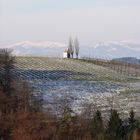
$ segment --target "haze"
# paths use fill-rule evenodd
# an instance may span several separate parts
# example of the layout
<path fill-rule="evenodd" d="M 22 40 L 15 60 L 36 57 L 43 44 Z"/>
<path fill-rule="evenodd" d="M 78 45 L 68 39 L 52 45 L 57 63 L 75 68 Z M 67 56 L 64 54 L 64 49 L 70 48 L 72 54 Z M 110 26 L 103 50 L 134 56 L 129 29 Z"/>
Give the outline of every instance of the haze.
<path fill-rule="evenodd" d="M 92 45 L 98 42 L 109 41 L 116 40 L 114 41 L 131 40 L 140 40 L 140 0 L 0 0 L 0 45 L 5 44 L 18 42 L 27 40 L 34 41 L 50 41 L 61 42 L 66 43 L 70 35 L 74 37 L 77 35 L 81 44 Z"/>

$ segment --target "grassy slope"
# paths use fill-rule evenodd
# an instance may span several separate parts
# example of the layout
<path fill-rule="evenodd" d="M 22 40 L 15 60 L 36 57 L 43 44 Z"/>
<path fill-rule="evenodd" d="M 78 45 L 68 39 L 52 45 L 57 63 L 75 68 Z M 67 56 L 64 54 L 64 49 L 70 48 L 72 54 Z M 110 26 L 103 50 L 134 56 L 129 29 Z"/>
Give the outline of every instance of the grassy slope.
<path fill-rule="evenodd" d="M 86 62 L 80 60 L 66 59 L 53 58 L 41 57 L 17 57 L 17 62 L 16 66 L 19 70 L 20 69 L 27 71 L 31 70 L 37 72 L 41 75 L 42 71 L 44 75 L 46 73 L 49 75 L 53 75 L 51 76 L 56 80 L 87 80 L 102 81 L 121 82 L 125 82 L 129 80 L 129 81 L 133 79 L 133 80 L 137 80 L 130 77 L 128 77 L 121 75 L 114 71 L 109 69 Z M 45 77 L 45 79 L 49 80 L 49 78 L 47 78 L 47 76 L 43 76 Z M 33 72 L 35 76 L 36 73 Z M 22 72 L 21 74 L 23 74 Z M 62 75 L 64 76 L 61 76 Z"/>

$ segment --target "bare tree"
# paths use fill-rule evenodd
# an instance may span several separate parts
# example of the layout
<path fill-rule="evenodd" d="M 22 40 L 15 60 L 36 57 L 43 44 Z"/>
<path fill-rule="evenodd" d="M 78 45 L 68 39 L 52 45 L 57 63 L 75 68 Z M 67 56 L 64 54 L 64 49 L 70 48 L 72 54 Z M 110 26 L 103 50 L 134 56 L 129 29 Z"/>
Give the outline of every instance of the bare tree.
<path fill-rule="evenodd" d="M 72 38 L 70 36 L 69 41 L 69 48 L 71 56 L 73 59 L 74 50 Z"/>
<path fill-rule="evenodd" d="M 9 92 L 7 93 L 11 92 L 12 83 L 13 77 L 13 72 L 15 60 L 16 59 L 12 56 L 11 51 L 12 50 L 2 49 L 0 51 L 0 87 L 2 88 L 4 92 Z"/>
<path fill-rule="evenodd" d="M 76 38 L 74 42 L 75 49 L 76 57 L 78 60 L 79 50 L 79 43 L 77 37 Z"/>

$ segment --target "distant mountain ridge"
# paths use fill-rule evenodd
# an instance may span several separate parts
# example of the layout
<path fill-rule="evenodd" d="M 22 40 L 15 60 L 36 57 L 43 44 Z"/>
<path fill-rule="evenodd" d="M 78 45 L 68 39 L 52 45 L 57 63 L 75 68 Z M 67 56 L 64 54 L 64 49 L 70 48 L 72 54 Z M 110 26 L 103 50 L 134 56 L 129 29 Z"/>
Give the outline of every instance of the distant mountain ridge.
<path fill-rule="evenodd" d="M 126 63 L 135 64 L 139 64 L 140 66 L 140 59 L 138 59 L 134 57 L 122 57 L 124 58 L 119 58 L 113 59 L 113 60 Z"/>
<path fill-rule="evenodd" d="M 98 56 L 112 58 L 130 57 L 133 57 L 140 58 L 140 42 L 130 41 L 122 41 L 118 42 L 112 41 L 108 41 L 110 42 L 105 42 L 99 43 L 94 46 L 94 54 Z"/>
<path fill-rule="evenodd" d="M 42 42 L 38 42 L 24 41 L 25 42 L 21 42 L 13 44 L 8 46 L 9 49 L 10 47 L 13 51 L 13 54 L 19 56 L 48 56 L 59 57 L 60 55 L 63 51 L 66 46 L 64 43 L 53 42 L 47 41 Z"/>
<path fill-rule="evenodd" d="M 80 45 L 80 56 L 83 57 L 96 57 L 108 59 L 118 58 L 127 57 L 135 57 L 139 59 L 140 59 L 140 42 L 136 41 L 119 41 L 121 42 L 113 41 L 109 41 L 107 42 L 103 42 L 95 44 L 97 45 L 91 46 L 84 46 Z M 21 42 L 13 44 L 7 46 L 5 47 L 10 48 L 13 50 L 13 54 L 19 56 L 23 55 L 24 56 L 47 56 L 58 57 L 62 57 L 64 49 L 68 46 L 68 44 L 56 42 L 51 42 L 47 41 L 41 42 L 23 41 L 25 42 Z"/>

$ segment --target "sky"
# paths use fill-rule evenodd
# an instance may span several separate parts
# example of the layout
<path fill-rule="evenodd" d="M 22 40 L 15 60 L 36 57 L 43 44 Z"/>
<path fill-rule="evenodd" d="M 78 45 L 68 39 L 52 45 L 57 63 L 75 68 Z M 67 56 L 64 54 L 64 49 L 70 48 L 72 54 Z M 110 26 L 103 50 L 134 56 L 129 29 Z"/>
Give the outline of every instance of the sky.
<path fill-rule="evenodd" d="M 78 37 L 80 43 L 86 45 L 92 45 L 99 42 L 111 41 L 134 40 L 140 41 L 140 0 L 0 0 L 0 45 L 3 44 L 14 43 L 22 41 L 50 41 L 67 43 L 69 36 L 72 36 L 73 38 Z"/>

